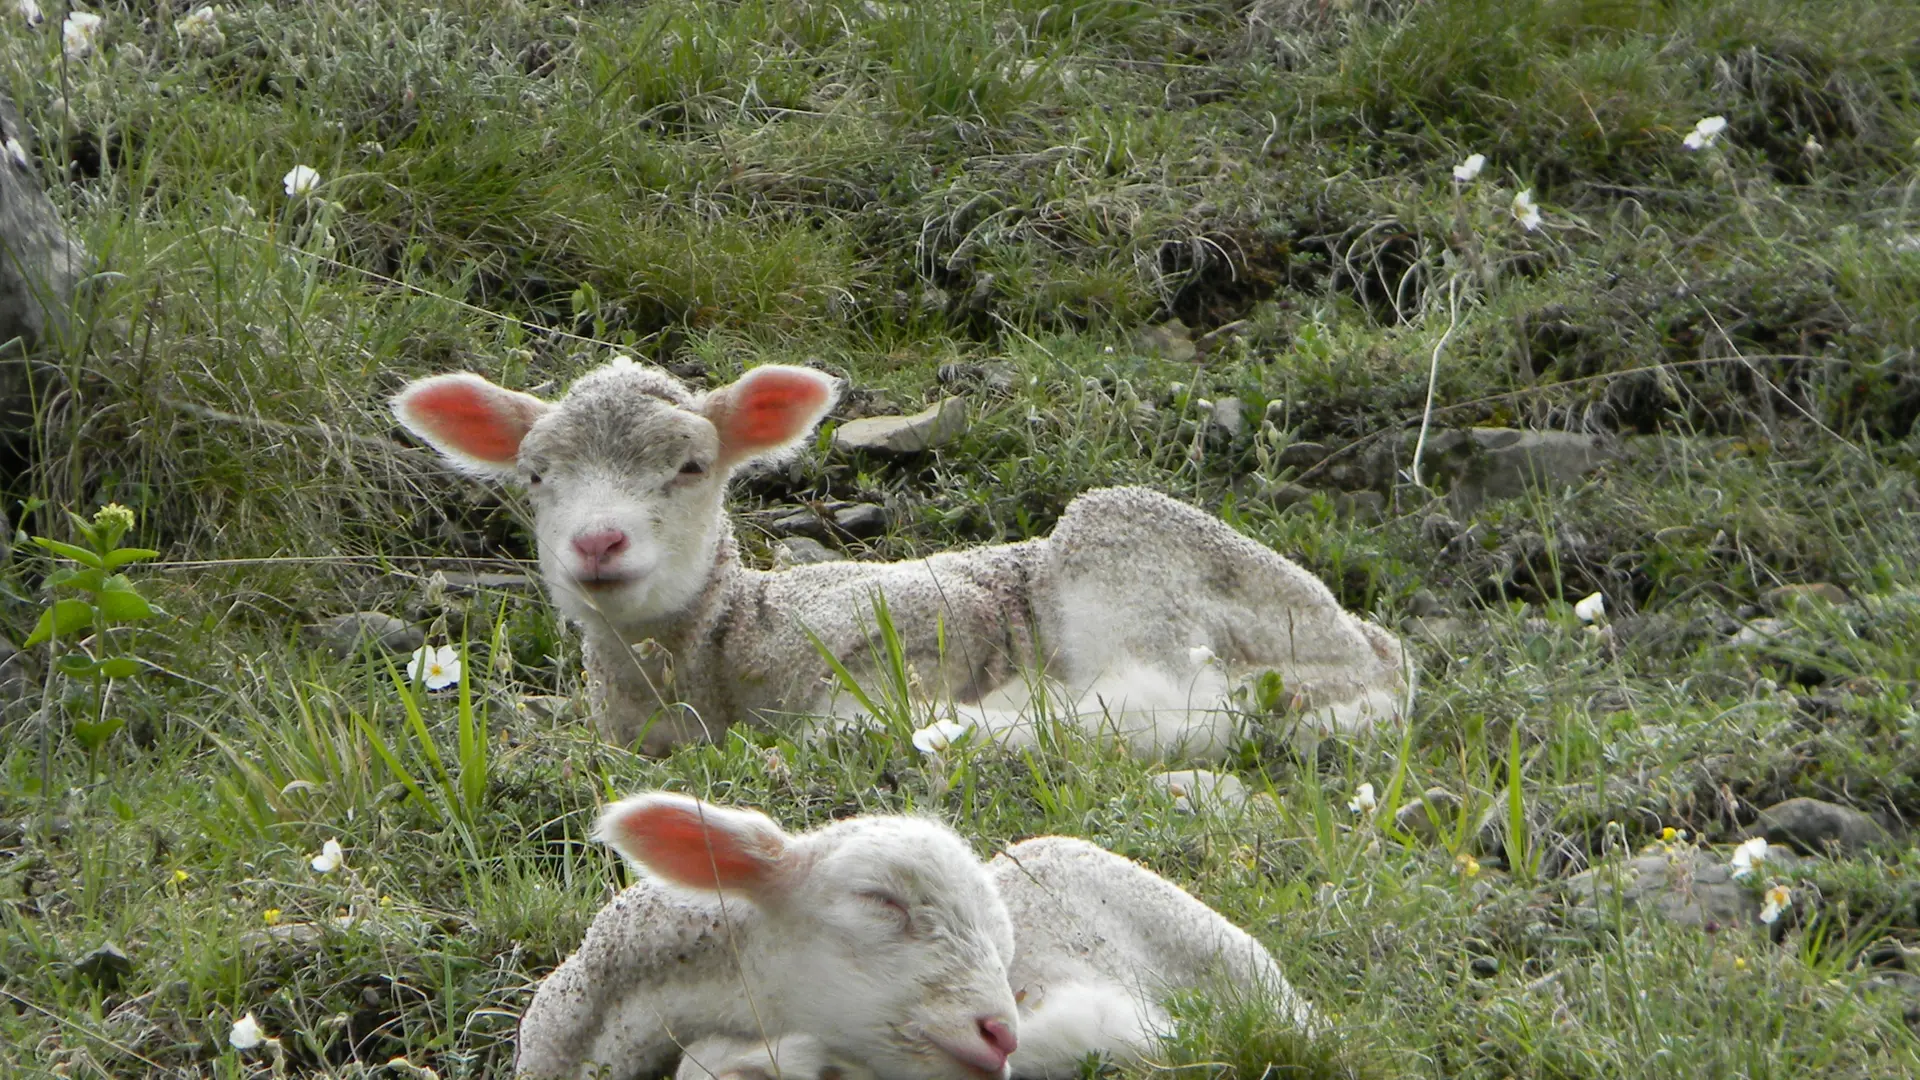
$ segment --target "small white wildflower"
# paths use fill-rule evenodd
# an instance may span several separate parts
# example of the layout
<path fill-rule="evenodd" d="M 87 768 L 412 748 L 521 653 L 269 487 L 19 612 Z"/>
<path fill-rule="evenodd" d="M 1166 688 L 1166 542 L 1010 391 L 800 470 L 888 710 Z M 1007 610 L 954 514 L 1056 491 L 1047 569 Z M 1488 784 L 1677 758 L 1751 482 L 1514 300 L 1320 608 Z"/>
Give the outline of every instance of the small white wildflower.
<path fill-rule="evenodd" d="M 288 196 L 294 198 L 302 198 L 312 193 L 321 184 L 321 176 L 318 171 L 306 165 L 297 165 L 283 177 L 284 190 Z"/>
<path fill-rule="evenodd" d="M 312 857 L 310 864 L 314 871 L 324 874 L 332 873 L 344 864 L 344 852 L 337 839 L 329 839 L 323 845 L 321 853 Z"/>
<path fill-rule="evenodd" d="M 451 646 L 424 646 L 412 654 L 408 669 L 409 678 L 423 682 L 428 691 L 437 691 L 458 684 L 461 676 L 462 667 L 458 651 Z"/>
<path fill-rule="evenodd" d="M 1188 649 L 1189 662 L 1196 668 L 1204 667 L 1214 662 L 1217 658 L 1216 654 L 1208 647 L 1204 645 L 1195 645 Z"/>
<path fill-rule="evenodd" d="M 1700 119 L 1694 127 L 1683 139 L 1683 144 L 1687 149 L 1696 151 L 1712 146 L 1727 126 L 1727 121 L 1724 116 L 1716 115 Z"/>
<path fill-rule="evenodd" d="M 1812 133 L 1808 133 L 1801 150 L 1810 158 L 1816 158 L 1823 154 L 1825 149 Z"/>
<path fill-rule="evenodd" d="M 14 9 L 30 27 L 38 27 L 44 23 L 45 18 L 36 0 L 15 0 Z"/>
<path fill-rule="evenodd" d="M 4 149 L 8 158 L 16 166 L 23 169 L 29 168 L 31 164 L 31 159 L 24 147 L 17 138 L 9 137 L 4 144 Z"/>
<path fill-rule="evenodd" d="M 1511 211 L 1514 217 L 1522 227 L 1528 231 L 1537 230 L 1541 226 L 1542 216 L 1532 198 L 1531 189 L 1526 189 L 1517 193 L 1512 200 Z"/>
<path fill-rule="evenodd" d="M 217 9 L 210 5 L 204 5 L 175 21 L 174 28 L 181 43 L 217 48 L 225 44 L 224 35 L 219 25 Z"/>
<path fill-rule="evenodd" d="M 1764 923 L 1770 925 L 1777 921 L 1782 912 L 1790 905 L 1792 897 L 1791 889 L 1784 885 L 1776 885 L 1766 891 L 1764 898 L 1764 905 L 1758 917 Z"/>
<path fill-rule="evenodd" d="M 1351 811 L 1362 814 L 1370 814 L 1377 808 L 1377 802 L 1373 785 L 1369 782 L 1363 782 L 1357 787 L 1354 799 L 1349 801 L 1348 806 Z"/>
<path fill-rule="evenodd" d="M 228 1041 L 234 1049 L 244 1051 L 253 1049 L 261 1045 L 265 1040 L 264 1032 L 254 1015 L 250 1011 L 232 1025 Z"/>
<path fill-rule="evenodd" d="M 1594 592 L 1576 603 L 1573 610 L 1576 616 L 1584 622 L 1593 623 L 1604 618 L 1606 611 L 1605 596 L 1599 592 Z"/>
<path fill-rule="evenodd" d="M 911 738 L 912 745 L 923 754 L 936 754 L 949 748 L 952 744 L 970 730 L 969 726 L 952 720 L 940 720 L 913 732 Z"/>
<path fill-rule="evenodd" d="M 1453 179 L 1457 182 L 1463 184 L 1472 182 L 1482 171 L 1486 162 L 1485 155 L 1478 153 L 1474 153 L 1452 169 Z"/>
<path fill-rule="evenodd" d="M 1762 837 L 1756 837 L 1741 843 L 1730 860 L 1731 877 L 1738 881 L 1752 875 L 1756 864 L 1764 861 L 1768 858 L 1769 850 L 1768 842 Z"/>
<path fill-rule="evenodd" d="M 104 20 L 102 16 L 86 12 L 76 11 L 68 14 L 62 28 L 63 48 L 68 61 L 83 60 L 93 52 Z"/>

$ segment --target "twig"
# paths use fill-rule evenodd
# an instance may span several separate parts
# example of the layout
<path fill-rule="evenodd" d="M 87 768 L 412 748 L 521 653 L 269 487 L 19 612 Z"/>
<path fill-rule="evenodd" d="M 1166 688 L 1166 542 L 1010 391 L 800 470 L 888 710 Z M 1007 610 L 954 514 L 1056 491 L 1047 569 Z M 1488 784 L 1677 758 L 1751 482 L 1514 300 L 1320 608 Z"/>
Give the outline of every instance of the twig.
<path fill-rule="evenodd" d="M 1455 274 L 1448 279 L 1448 287 L 1450 322 L 1447 328 L 1435 345 L 1431 353 L 1429 379 L 1419 432 L 1413 453 L 1410 470 L 1411 481 L 1417 487 L 1425 488 L 1420 475 L 1420 464 L 1433 413 L 1440 356 L 1445 345 L 1458 327 L 1458 312 L 1457 297 L 1459 276 Z"/>

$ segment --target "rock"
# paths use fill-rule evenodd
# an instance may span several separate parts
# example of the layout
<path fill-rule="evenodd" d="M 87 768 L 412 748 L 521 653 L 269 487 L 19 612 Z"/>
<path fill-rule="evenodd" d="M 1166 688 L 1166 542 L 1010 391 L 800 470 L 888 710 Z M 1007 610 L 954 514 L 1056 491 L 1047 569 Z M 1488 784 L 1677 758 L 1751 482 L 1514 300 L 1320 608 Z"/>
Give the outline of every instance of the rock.
<path fill-rule="evenodd" d="M 1713 929 L 1740 927 L 1764 930 L 1766 926 L 1757 919 L 1762 905 L 1756 890 L 1732 878 L 1729 863 L 1710 851 L 1684 847 L 1671 854 L 1657 853 L 1638 856 L 1621 863 L 1598 866 L 1567 878 L 1560 886 L 1578 918 L 1610 920 L 1616 901 L 1633 909 L 1654 912 L 1680 925 Z M 1783 852 L 1768 855 L 1768 864 L 1781 869 L 1791 865 L 1792 857 Z"/>
<path fill-rule="evenodd" d="M 89 952 L 74 962 L 74 971 L 106 990 L 114 990 L 124 977 L 132 973 L 133 965 L 127 954 L 115 944 L 108 942 Z"/>
<path fill-rule="evenodd" d="M 1301 503 L 1311 503 L 1315 493 L 1313 489 L 1295 483 L 1282 483 L 1278 484 L 1262 484 L 1250 492 L 1248 497 L 1265 502 L 1276 510 L 1284 510 Z"/>
<path fill-rule="evenodd" d="M 1825 582 L 1783 585 L 1767 591 L 1761 598 L 1761 603 L 1771 611 L 1789 611 L 1794 604 L 1804 601 L 1824 602 L 1835 605 L 1845 605 L 1851 603 L 1851 598 L 1844 588 Z"/>
<path fill-rule="evenodd" d="M 1236 439 L 1244 433 L 1246 426 L 1244 404 L 1239 398 L 1230 396 L 1215 399 L 1209 421 L 1211 427 L 1218 430 L 1229 440 Z"/>
<path fill-rule="evenodd" d="M 1010 395 L 1016 387 L 1017 375 L 1012 367 L 1002 364 L 974 363 L 945 363 L 936 368 L 936 379 L 942 386 L 975 387 L 987 393 L 998 396 Z"/>
<path fill-rule="evenodd" d="M 787 569 L 795 566 L 838 561 L 845 561 L 847 557 L 842 553 L 829 548 L 818 541 L 804 536 L 796 536 L 776 541 L 772 546 L 773 564 L 775 569 Z"/>
<path fill-rule="evenodd" d="M 768 531 L 777 537 L 805 537 L 820 541 L 834 535 L 856 538 L 866 538 L 884 534 L 888 521 L 885 509 L 877 504 L 838 504 L 818 509 L 806 507 L 781 514 L 765 524 Z"/>
<path fill-rule="evenodd" d="M 1887 843 L 1893 838 L 1876 820 L 1858 810 L 1812 798 L 1801 797 L 1786 800 L 1761 811 L 1753 830 L 1771 843 L 1787 844 L 1806 854 L 1825 856 L 1844 856 L 1857 854 L 1871 847 Z"/>
<path fill-rule="evenodd" d="M 338 656 L 344 659 L 354 656 L 363 641 L 370 641 L 389 653 L 410 653 L 424 646 L 424 632 L 398 618 L 381 612 L 363 611 L 333 617 L 311 628 L 313 635 Z"/>
<path fill-rule="evenodd" d="M 1237 776 L 1200 769 L 1165 771 L 1149 776 L 1149 782 L 1171 795 L 1176 811 L 1187 813 L 1208 809 L 1238 809 L 1246 804 L 1248 797 L 1245 785 Z"/>
<path fill-rule="evenodd" d="M 1192 362 L 1198 357 L 1198 350 L 1192 339 L 1190 329 L 1180 319 L 1173 319 L 1161 325 L 1143 328 L 1134 335 L 1133 344 L 1137 352 L 1177 362 Z"/>
<path fill-rule="evenodd" d="M 898 455 L 922 452 L 948 444 L 965 434 L 968 428 L 967 409 L 963 398 L 949 397 L 913 416 L 874 416 L 845 422 L 834 429 L 833 440 L 835 448 L 842 451 L 858 451 Z"/>
<path fill-rule="evenodd" d="M 1332 451 L 1324 444 L 1308 441 L 1293 442 L 1281 449 L 1274 459 L 1277 468 L 1305 469 L 1317 465 Z"/>
<path fill-rule="evenodd" d="M 1445 789 L 1436 787 L 1427 790 L 1422 797 L 1411 800 L 1397 810 L 1393 819 L 1396 827 L 1429 843 L 1437 842 L 1442 834 L 1452 830 L 1461 808 L 1461 799 Z M 1427 813 L 1430 806 L 1433 814 Z"/>
<path fill-rule="evenodd" d="M 18 341 L 8 352 L 28 354 L 65 335 L 70 321 L 71 304 L 79 281 L 91 272 L 91 259 L 83 246 L 68 233 L 58 211 L 45 193 L 28 152 L 34 141 L 8 96 L 0 96 L 0 206 L 0 249 L 7 253 L 0 261 L 0 343 Z"/>
<path fill-rule="evenodd" d="M 1457 510 L 1469 513 L 1489 501 L 1516 497 L 1534 489 L 1572 486 L 1621 453 L 1617 443 L 1595 434 L 1557 431 L 1537 431 L 1503 428 L 1475 428 L 1431 433 L 1422 453 L 1422 481 L 1448 488 Z M 1368 458 L 1367 473 L 1373 486 L 1383 486 L 1409 465 L 1418 435 L 1409 433 L 1397 447 L 1390 443 Z"/>
<path fill-rule="evenodd" d="M 1752 620 L 1740 628 L 1729 641 L 1730 646 L 1753 646 L 1766 644 L 1788 633 L 1793 628 L 1787 620 L 1769 617 Z"/>
<path fill-rule="evenodd" d="M 835 510 L 833 517 L 833 525 L 847 535 L 858 538 L 870 538 L 884 534 L 888 525 L 888 517 L 884 508 L 878 505 L 862 503 L 849 505 Z"/>

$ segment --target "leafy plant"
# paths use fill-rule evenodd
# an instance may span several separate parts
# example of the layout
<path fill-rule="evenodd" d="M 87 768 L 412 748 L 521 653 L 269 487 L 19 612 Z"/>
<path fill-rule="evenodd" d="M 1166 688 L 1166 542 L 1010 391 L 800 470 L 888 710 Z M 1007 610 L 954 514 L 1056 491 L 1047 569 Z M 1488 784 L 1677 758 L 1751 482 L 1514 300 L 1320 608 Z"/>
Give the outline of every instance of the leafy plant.
<path fill-rule="evenodd" d="M 92 759 L 125 721 L 122 717 L 108 715 L 110 681 L 139 674 L 142 661 L 125 646 L 125 635 L 113 632 L 156 615 L 156 610 L 121 570 L 128 565 L 158 557 L 157 550 L 119 546 L 135 522 L 131 510 L 112 502 L 100 508 L 90 521 L 74 513 L 68 515 L 84 546 L 35 535 L 33 543 L 73 565 L 60 567 L 46 578 L 52 597 L 22 647 L 46 644 L 53 656 L 52 670 L 59 675 L 87 681 L 92 686 L 87 710 L 74 718 L 73 733 Z M 43 716 L 43 741 L 51 720 Z M 53 697 L 49 694 L 42 709 L 51 709 Z"/>

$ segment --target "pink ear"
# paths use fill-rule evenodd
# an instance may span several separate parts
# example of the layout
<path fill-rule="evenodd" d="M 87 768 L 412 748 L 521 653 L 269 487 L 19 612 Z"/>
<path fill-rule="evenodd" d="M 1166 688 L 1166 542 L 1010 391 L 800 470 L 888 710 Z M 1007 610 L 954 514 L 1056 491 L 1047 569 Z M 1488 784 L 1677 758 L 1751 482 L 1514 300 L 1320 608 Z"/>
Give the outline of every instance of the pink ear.
<path fill-rule="evenodd" d="M 766 816 L 754 812 L 717 807 L 683 795 L 655 793 L 631 797 L 610 806 L 600 817 L 597 836 L 635 864 L 675 884 L 694 889 L 725 889 L 764 894 L 777 884 L 787 864 L 787 835 Z"/>
<path fill-rule="evenodd" d="M 781 365 L 769 365 L 753 369 L 732 385 L 708 394 L 702 410 L 718 431 L 721 447 L 720 460 L 723 465 L 731 465 L 750 458 L 784 449 L 805 436 L 821 419 L 835 400 L 836 383 L 831 377 L 806 368 Z"/>
<path fill-rule="evenodd" d="M 548 406 L 539 399 L 496 386 L 482 377 L 468 372 L 415 380 L 393 398 L 393 409 L 399 421 L 457 465 L 477 473 L 503 475 L 511 472 L 523 437 Z"/>

